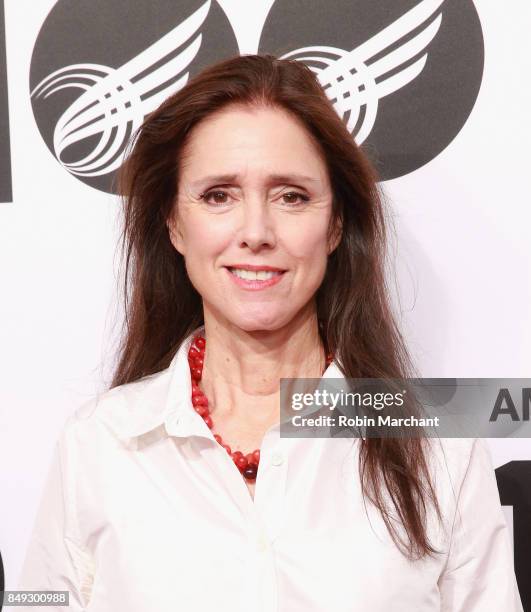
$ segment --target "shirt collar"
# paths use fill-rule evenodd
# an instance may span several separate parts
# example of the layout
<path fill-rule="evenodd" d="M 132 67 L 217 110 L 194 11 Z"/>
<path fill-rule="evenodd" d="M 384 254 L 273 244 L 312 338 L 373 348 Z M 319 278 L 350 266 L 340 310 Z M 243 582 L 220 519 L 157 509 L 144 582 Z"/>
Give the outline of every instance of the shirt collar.
<path fill-rule="evenodd" d="M 213 438 L 213 434 L 200 416 L 193 408 L 191 401 L 191 383 L 188 359 L 188 350 L 196 334 L 204 331 L 204 326 L 200 326 L 185 338 L 166 369 L 133 382 L 111 389 L 109 393 L 109 400 L 116 395 L 117 401 L 109 403 L 109 409 L 105 411 L 102 418 L 106 424 L 120 440 L 124 441 L 141 436 L 163 426 L 170 435 L 178 436 L 197 435 Z"/>
<path fill-rule="evenodd" d="M 120 409 L 110 409 L 105 415 L 104 420 L 120 440 L 135 438 L 150 432 L 163 425 L 169 435 L 178 437 L 199 436 L 214 439 L 214 435 L 201 416 L 195 411 L 191 402 L 191 381 L 188 360 L 188 350 L 196 334 L 204 332 L 204 324 L 196 329 L 185 338 L 172 360 L 168 368 L 162 371 L 113 389 L 109 393 L 118 395 Z M 322 378 L 343 378 L 337 362 L 333 361 L 324 372 Z M 279 423 L 271 429 L 280 429 Z M 306 415 L 315 410 L 309 410 Z"/>

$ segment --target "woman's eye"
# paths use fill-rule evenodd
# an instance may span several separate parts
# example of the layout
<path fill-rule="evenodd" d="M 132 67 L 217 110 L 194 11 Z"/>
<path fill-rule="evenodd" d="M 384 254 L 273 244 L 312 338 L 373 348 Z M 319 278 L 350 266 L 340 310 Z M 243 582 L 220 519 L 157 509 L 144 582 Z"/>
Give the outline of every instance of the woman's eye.
<path fill-rule="evenodd" d="M 225 204 L 227 201 L 223 198 L 226 198 L 228 194 L 224 191 L 220 190 L 211 190 L 200 195 L 200 198 L 210 204 L 217 205 Z"/>
<path fill-rule="evenodd" d="M 228 203 L 229 194 L 225 191 L 217 189 L 213 189 L 200 195 L 200 198 L 212 206 L 220 206 Z M 283 203 L 288 205 L 290 207 L 297 207 L 306 202 L 308 202 L 310 198 L 304 194 L 297 192 L 290 192 L 282 194 Z"/>
<path fill-rule="evenodd" d="M 288 201 L 284 200 L 284 203 L 297 206 L 308 201 L 309 201 L 309 197 L 301 193 L 295 192 L 289 192 L 282 195 L 282 198 L 288 198 Z"/>

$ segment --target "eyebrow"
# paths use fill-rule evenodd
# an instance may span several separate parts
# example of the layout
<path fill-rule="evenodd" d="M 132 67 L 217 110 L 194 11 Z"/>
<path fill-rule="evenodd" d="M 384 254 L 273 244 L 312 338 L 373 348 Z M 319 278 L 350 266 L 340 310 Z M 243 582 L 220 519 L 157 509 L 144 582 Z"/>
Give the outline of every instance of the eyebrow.
<path fill-rule="evenodd" d="M 306 182 L 319 183 L 321 179 L 291 172 L 290 174 L 272 174 L 268 175 L 267 180 L 268 184 L 277 183 L 288 183 L 290 184 L 298 182 Z M 230 183 L 235 181 L 240 176 L 237 174 L 223 174 L 221 175 L 213 175 L 204 177 L 191 183 L 191 187 L 198 187 L 208 183 Z"/>

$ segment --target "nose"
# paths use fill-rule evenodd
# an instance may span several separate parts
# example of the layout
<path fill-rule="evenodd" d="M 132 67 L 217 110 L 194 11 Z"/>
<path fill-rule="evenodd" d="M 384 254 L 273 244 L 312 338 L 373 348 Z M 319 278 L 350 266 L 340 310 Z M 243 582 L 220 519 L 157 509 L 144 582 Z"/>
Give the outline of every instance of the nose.
<path fill-rule="evenodd" d="M 242 214 L 237 236 L 239 245 L 242 248 L 247 247 L 255 252 L 263 247 L 273 247 L 276 243 L 276 235 L 273 221 L 268 201 L 257 195 L 245 199 L 242 209 Z"/>

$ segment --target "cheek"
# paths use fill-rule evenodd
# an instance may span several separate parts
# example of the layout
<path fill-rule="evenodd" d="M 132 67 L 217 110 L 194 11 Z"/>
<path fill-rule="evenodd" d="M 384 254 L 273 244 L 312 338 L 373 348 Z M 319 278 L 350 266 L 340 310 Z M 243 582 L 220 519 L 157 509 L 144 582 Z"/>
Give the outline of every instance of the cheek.
<path fill-rule="evenodd" d="M 197 266 L 212 264 L 212 258 L 223 252 L 230 240 L 230 232 L 224 231 L 222 227 L 209 219 L 201 218 L 195 218 L 189 220 L 186 226 L 185 238 L 187 254 L 190 265 Z"/>
<path fill-rule="evenodd" d="M 212 220 L 203 218 L 189 218 L 185 228 L 185 242 L 186 246 L 185 265 L 190 280 L 198 292 L 203 296 L 217 290 L 216 287 L 221 281 L 218 268 L 223 256 L 230 244 L 231 232 L 224 231 L 222 224 L 216 223 Z"/>
<path fill-rule="evenodd" d="M 286 247 L 296 261 L 298 261 L 299 265 L 305 268 L 310 268 L 317 273 L 321 271 L 322 268 L 326 267 L 327 255 L 326 232 L 318 230 L 310 232 L 301 232 L 299 228 L 286 243 Z"/>

